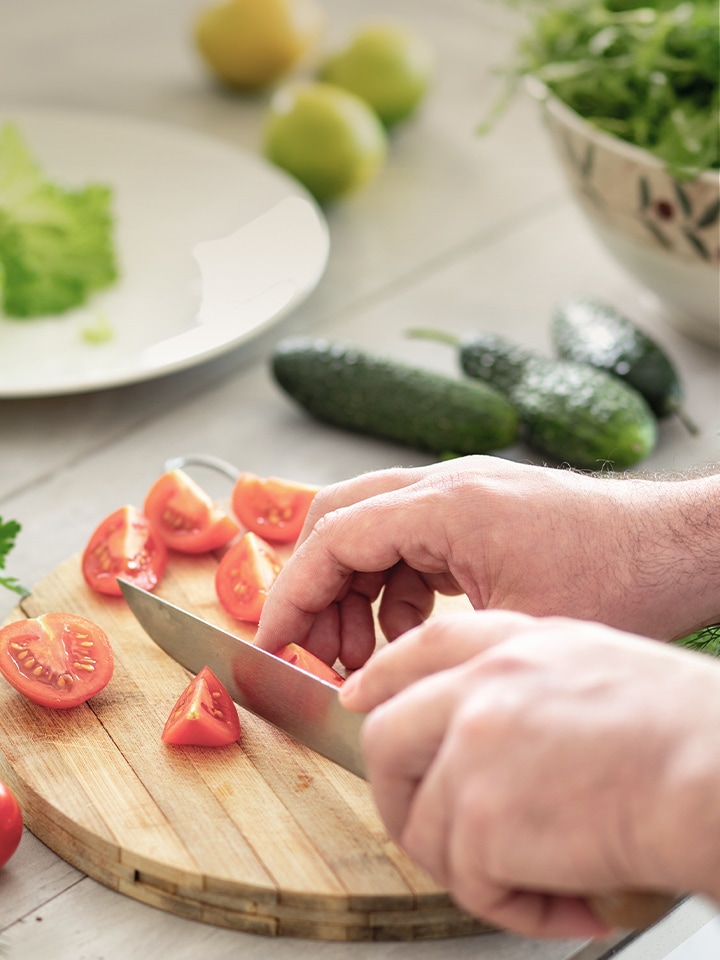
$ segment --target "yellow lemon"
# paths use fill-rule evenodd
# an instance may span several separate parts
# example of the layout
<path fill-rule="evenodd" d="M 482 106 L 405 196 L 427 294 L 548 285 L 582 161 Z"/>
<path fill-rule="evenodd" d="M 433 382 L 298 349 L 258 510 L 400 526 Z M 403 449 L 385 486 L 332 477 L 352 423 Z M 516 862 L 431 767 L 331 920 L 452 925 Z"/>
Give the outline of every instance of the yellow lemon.
<path fill-rule="evenodd" d="M 266 86 L 281 77 L 303 60 L 318 43 L 325 24 L 324 10 L 313 0 L 225 0 L 202 10 L 196 20 L 194 36 L 198 50 L 213 74 L 225 83 L 242 91 L 252 91 Z"/>
<path fill-rule="evenodd" d="M 331 200 L 356 190 L 371 180 L 383 166 L 387 151 L 387 136 L 378 116 L 366 102 L 350 92 L 330 84 L 318 82 L 289 83 L 275 91 L 270 103 L 263 130 L 263 149 L 267 158 L 296 178 L 320 201 Z"/>
<path fill-rule="evenodd" d="M 366 100 L 376 111 L 385 125 L 390 126 L 410 116 L 424 99 L 434 75 L 435 61 L 433 48 L 424 38 L 401 25 L 389 24 L 368 25 L 356 34 L 347 46 L 328 58 L 320 68 L 319 78 L 349 90 Z"/>

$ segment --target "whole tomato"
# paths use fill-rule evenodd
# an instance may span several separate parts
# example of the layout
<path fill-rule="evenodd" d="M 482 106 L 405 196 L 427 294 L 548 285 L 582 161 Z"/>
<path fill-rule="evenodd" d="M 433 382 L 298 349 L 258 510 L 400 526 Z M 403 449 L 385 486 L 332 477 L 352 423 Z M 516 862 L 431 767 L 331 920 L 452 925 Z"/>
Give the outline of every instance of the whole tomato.
<path fill-rule="evenodd" d="M 0 869 L 4 866 L 16 851 L 21 839 L 23 824 L 23 819 L 19 804 L 11 791 L 4 784 L 0 782 Z"/>

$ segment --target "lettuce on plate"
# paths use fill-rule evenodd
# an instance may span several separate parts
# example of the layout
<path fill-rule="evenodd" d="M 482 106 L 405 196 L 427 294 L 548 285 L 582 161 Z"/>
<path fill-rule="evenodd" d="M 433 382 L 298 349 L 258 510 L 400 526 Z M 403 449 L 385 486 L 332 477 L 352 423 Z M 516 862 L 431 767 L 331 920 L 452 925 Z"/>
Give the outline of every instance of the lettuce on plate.
<path fill-rule="evenodd" d="M 68 189 L 47 179 L 30 153 L 16 125 L 9 123 L 0 128 L 0 305 L 6 316 L 21 319 L 61 313 L 83 304 L 92 293 L 111 285 L 117 280 L 118 271 L 114 240 L 113 193 L 107 185 L 92 184 L 80 189 Z"/>

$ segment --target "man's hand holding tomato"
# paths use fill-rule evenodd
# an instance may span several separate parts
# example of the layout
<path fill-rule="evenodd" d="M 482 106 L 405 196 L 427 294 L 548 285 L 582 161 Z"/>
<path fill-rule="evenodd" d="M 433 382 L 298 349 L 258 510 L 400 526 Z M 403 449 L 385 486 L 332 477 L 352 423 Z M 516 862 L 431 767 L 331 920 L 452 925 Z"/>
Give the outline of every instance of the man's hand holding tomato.
<path fill-rule="evenodd" d="M 256 642 L 271 651 L 291 637 L 330 663 L 338 656 L 351 670 L 366 665 L 340 692 L 347 708 L 370 714 L 364 726 L 364 748 L 377 805 L 392 835 L 469 909 L 490 921 L 531 935 L 590 936 L 603 930 L 575 894 L 641 888 L 702 891 L 720 899 L 716 847 L 720 767 L 714 742 L 720 696 L 720 667 L 707 657 L 643 640 L 622 631 L 668 641 L 720 619 L 720 476 L 681 481 L 600 478 L 485 458 L 468 458 L 421 469 L 378 472 L 324 490 L 315 498 L 297 548 L 268 596 Z M 476 611 L 428 620 L 435 592 L 467 594 Z M 392 643 L 372 657 L 376 641 L 371 605 L 379 598 L 379 624 Z"/>

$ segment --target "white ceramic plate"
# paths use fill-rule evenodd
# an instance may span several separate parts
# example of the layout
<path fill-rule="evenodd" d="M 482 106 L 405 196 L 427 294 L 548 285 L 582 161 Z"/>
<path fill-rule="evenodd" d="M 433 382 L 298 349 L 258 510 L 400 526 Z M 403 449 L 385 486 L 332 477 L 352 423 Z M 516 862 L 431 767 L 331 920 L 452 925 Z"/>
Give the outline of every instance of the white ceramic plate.
<path fill-rule="evenodd" d="M 172 126 L 93 113 L 0 107 L 0 125 L 14 121 L 46 176 L 75 189 L 96 181 L 112 187 L 116 220 L 115 240 L 121 274 L 118 284 L 96 295 L 83 307 L 58 316 L 20 321 L 0 315 L 0 397 L 36 397 L 90 391 L 149 379 L 195 365 L 234 348 L 293 309 L 313 291 L 324 272 L 329 251 L 328 227 L 318 207 L 299 184 L 260 158 L 223 142 Z M 105 342 L 89 342 L 85 332 L 101 326 L 112 332 Z"/>

